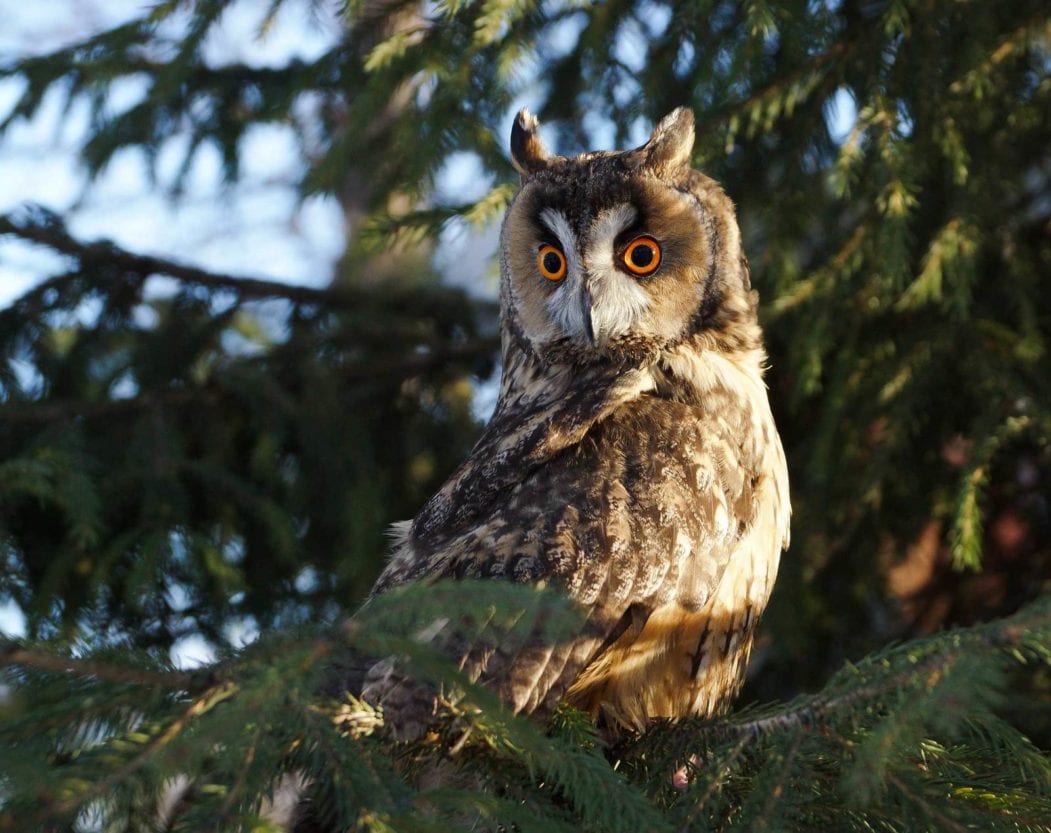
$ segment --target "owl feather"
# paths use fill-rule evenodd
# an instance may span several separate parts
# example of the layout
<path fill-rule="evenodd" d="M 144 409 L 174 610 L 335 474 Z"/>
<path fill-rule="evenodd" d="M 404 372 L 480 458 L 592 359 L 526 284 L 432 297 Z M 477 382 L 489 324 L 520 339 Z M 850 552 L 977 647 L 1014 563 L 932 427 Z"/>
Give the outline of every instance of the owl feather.
<path fill-rule="evenodd" d="M 473 679 L 493 688 L 516 712 L 544 716 L 563 700 L 622 730 L 642 730 L 651 719 L 713 714 L 725 708 L 741 683 L 755 628 L 772 590 L 781 550 L 788 545 L 790 507 L 786 464 L 762 379 L 765 354 L 733 204 L 716 182 L 690 167 L 694 116 L 682 107 L 660 121 L 646 144 L 633 150 L 565 157 L 549 154 L 539 137 L 537 120 L 523 110 L 512 129 L 511 151 L 523 184 L 505 216 L 501 238 L 502 382 L 496 411 L 470 455 L 412 521 L 398 526 L 391 560 L 375 585 L 374 595 L 405 583 L 467 578 L 501 580 L 556 588 L 570 595 L 582 612 L 582 625 L 572 637 L 465 641 L 433 636 Z M 424 726 L 433 710 L 434 694 L 408 682 L 390 658 L 374 665 L 367 676 L 364 697 L 382 705 L 396 727 Z"/>

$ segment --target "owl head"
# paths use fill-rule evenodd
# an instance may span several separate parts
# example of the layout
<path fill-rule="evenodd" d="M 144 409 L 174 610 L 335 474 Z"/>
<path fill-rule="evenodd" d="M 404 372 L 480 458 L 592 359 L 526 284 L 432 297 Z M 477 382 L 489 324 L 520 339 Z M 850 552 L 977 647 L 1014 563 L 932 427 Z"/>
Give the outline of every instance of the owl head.
<path fill-rule="evenodd" d="M 630 356 L 654 356 L 707 330 L 717 331 L 726 324 L 725 316 L 755 316 L 733 205 L 716 182 L 690 167 L 694 138 L 694 116 L 688 109 L 678 108 L 659 122 L 645 145 L 629 151 L 586 153 L 572 158 L 549 154 L 539 137 L 537 119 L 525 110 L 518 114 L 511 134 L 511 156 L 523 184 L 508 210 L 502 232 L 502 303 L 506 328 L 520 345 L 545 362 L 591 363 Z"/>

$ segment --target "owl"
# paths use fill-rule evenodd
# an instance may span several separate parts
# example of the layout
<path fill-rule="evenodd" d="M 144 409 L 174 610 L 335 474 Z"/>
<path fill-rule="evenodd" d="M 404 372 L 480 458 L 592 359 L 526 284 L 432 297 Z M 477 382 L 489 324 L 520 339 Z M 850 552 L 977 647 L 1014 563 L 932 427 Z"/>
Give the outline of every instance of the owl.
<path fill-rule="evenodd" d="M 741 683 L 756 625 L 770 595 L 782 549 L 788 546 L 790 507 L 786 463 L 763 381 L 765 359 L 756 307 L 733 204 L 716 182 L 690 167 L 695 119 L 682 107 L 661 120 L 646 143 L 633 150 L 561 157 L 544 149 L 536 119 L 523 109 L 512 126 L 511 155 L 522 185 L 506 212 L 501 235 L 502 381 L 495 413 L 470 455 L 412 521 L 397 525 L 392 557 L 374 587 L 374 596 L 404 583 L 470 578 L 508 581 L 561 589 L 579 606 L 584 623 L 570 639 L 452 648 L 469 677 L 492 687 L 515 712 L 543 716 L 562 701 L 586 711 L 616 730 L 641 730 L 654 718 L 709 716 L 725 708 Z M 398 719 L 418 696 L 387 659 L 369 670 L 362 695 Z"/>

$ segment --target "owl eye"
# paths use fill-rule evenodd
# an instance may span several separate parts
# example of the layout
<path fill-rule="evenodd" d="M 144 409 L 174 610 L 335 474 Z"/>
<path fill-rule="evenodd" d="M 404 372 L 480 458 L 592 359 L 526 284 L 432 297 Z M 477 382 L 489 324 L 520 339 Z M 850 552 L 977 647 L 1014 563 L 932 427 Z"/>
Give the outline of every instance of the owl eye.
<path fill-rule="evenodd" d="M 623 257 L 624 264 L 631 273 L 640 276 L 650 275 L 657 269 L 661 261 L 661 251 L 659 243 L 651 237 L 641 236 L 629 243 L 624 252 Z"/>
<path fill-rule="evenodd" d="M 546 244 L 540 247 L 537 258 L 538 268 L 542 276 L 548 280 L 555 282 L 562 280 L 566 276 L 567 266 L 565 256 L 556 246 Z"/>

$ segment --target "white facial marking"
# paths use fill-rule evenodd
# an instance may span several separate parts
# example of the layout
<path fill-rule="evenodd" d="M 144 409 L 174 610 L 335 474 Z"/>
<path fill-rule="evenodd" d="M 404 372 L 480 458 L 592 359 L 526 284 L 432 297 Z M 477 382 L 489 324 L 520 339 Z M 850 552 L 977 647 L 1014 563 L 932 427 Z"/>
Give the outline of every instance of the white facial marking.
<path fill-rule="evenodd" d="M 617 236 L 637 218 L 637 210 L 631 204 L 621 204 L 602 212 L 590 226 L 586 264 L 587 270 L 587 288 L 592 298 L 591 311 L 592 325 L 596 341 L 600 342 L 627 333 L 637 324 L 649 307 L 649 296 L 636 280 L 616 267 L 614 245 Z"/>
<path fill-rule="evenodd" d="M 614 245 L 618 235 L 635 221 L 638 212 L 632 205 L 625 203 L 603 211 L 595 218 L 588 231 L 586 258 L 582 257 L 578 242 L 567 217 L 559 211 L 548 208 L 541 212 L 541 218 L 555 236 L 566 258 L 567 270 L 565 277 L 548 299 L 547 306 L 552 323 L 551 339 L 567 336 L 590 343 L 592 334 L 598 344 L 628 332 L 637 325 L 649 306 L 649 297 L 637 281 L 616 267 Z M 585 291 L 591 298 L 585 306 Z"/>
<path fill-rule="evenodd" d="M 565 215 L 558 211 L 548 208 L 541 211 L 541 218 L 556 236 L 566 259 L 567 268 L 566 275 L 547 301 L 548 312 L 555 326 L 551 336 L 555 338 L 564 335 L 583 336 L 585 329 L 583 313 L 580 297 L 582 292 L 583 272 L 575 236 Z"/>

